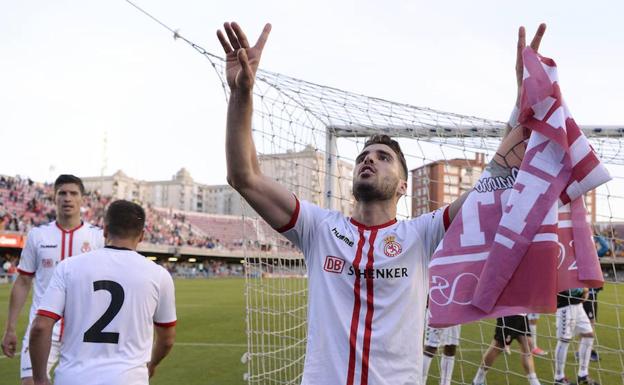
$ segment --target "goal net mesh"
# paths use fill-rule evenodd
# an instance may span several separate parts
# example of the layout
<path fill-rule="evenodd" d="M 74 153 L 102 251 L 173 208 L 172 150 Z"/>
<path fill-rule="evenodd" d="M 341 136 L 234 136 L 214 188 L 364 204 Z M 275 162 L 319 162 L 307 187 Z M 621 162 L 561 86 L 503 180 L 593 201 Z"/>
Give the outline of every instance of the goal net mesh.
<path fill-rule="evenodd" d="M 263 171 L 283 184 L 300 198 L 349 215 L 352 204 L 351 177 L 354 160 L 367 137 L 374 133 L 384 133 L 398 139 L 405 153 L 410 173 L 410 193 L 399 202 L 399 217 L 407 218 L 441 206 L 471 187 L 495 151 L 505 127 L 503 122 L 428 109 L 357 94 L 297 79 L 276 73 L 259 70 L 254 91 L 253 134 Z M 301 255 L 279 235 L 264 225 L 262 232 L 263 248 L 247 248 L 245 255 L 248 350 L 243 359 L 247 366 L 246 380 L 251 384 L 300 384 L 305 356 L 307 320 L 315 315 L 307 315 L 307 288 L 305 264 Z M 614 127 L 590 127 L 584 129 L 592 144 L 613 175 L 612 181 L 586 196 L 594 229 L 607 243 L 609 250 L 601 262 L 606 281 L 605 287 L 598 295 L 599 313 L 595 326 L 595 346 L 599 360 L 590 364 L 590 375 L 602 384 L 624 383 L 624 272 L 623 222 L 624 156 L 622 130 Z M 493 338 L 495 320 L 484 320 L 463 326 L 453 374 L 453 383 L 470 385 L 485 351 Z M 553 383 L 556 331 L 554 314 L 544 314 L 538 321 L 537 344 L 549 354 L 535 358 L 536 371 L 542 384 Z M 527 380 L 521 366 L 518 346 L 512 344 L 511 355 L 501 355 L 489 372 L 487 380 L 490 384 L 526 384 Z M 218 74 L 227 98 L 227 87 L 223 78 L 224 60 L 195 47 L 211 61 Z M 576 376 L 578 362 L 574 355 L 578 345 L 573 341 L 568 353 L 566 375 L 571 378 Z M 431 366 L 427 384 L 439 384 L 439 356 Z M 431 172 L 431 163 L 441 166 L 442 172 Z M 438 186 L 435 195 L 433 185 Z"/>

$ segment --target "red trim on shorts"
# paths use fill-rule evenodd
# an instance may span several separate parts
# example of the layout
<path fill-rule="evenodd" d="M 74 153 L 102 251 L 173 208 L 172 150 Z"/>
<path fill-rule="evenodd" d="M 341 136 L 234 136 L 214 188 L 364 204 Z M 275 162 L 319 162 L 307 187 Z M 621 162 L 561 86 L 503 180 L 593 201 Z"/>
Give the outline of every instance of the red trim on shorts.
<path fill-rule="evenodd" d="M 300 203 L 297 197 L 295 195 L 296 205 L 294 211 L 291 217 L 289 222 L 285 225 L 277 229 L 276 231 L 280 233 L 283 233 L 293 228 L 295 225 L 297 221 L 300 209 Z"/>
<path fill-rule="evenodd" d="M 450 206 L 448 206 L 444 209 L 443 216 L 443 223 L 445 231 L 449 228 L 451 223 L 450 214 Z"/>
<path fill-rule="evenodd" d="M 161 327 L 172 327 L 176 325 L 177 321 L 178 320 L 173 320 L 175 321 L 169 322 L 164 323 L 154 322 L 154 325 Z"/>
<path fill-rule="evenodd" d="M 359 316 L 361 303 L 360 292 L 360 275 L 355 273 L 354 288 L 354 303 L 350 328 L 350 334 L 349 341 L 350 347 L 349 351 L 348 372 L 346 385 L 354 385 L 354 377 L 356 356 L 357 334 L 359 323 Z M 358 228 L 359 232 L 359 239 L 355 258 L 353 264 L 354 269 L 358 270 L 362 255 L 362 252 L 365 241 L 363 228 Z"/>
<path fill-rule="evenodd" d="M 374 310 L 374 290 L 373 285 L 374 279 L 369 274 L 366 279 L 367 309 L 365 317 L 365 326 L 362 358 L 361 385 L 368 385 L 368 375 L 371 337 L 372 331 L 372 321 Z M 366 269 L 370 271 L 374 268 L 374 244 L 377 234 L 377 230 L 373 230 L 370 235 L 369 240 L 369 248 Z"/>
<path fill-rule="evenodd" d="M 17 272 L 21 275 L 30 276 L 34 276 L 35 274 L 35 272 L 30 272 L 23 270 L 19 268 L 17 268 Z"/>
<path fill-rule="evenodd" d="M 37 310 L 36 315 L 38 315 L 50 318 L 56 321 L 57 321 L 62 318 L 61 316 L 53 312 L 39 309 L 41 310 Z"/>
<path fill-rule="evenodd" d="M 376 231 L 379 229 L 390 226 L 398 222 L 396 218 L 382 224 L 370 226 L 364 225 L 352 218 L 350 218 L 350 222 L 355 225 L 360 229 L 363 230 L 367 230 Z"/>

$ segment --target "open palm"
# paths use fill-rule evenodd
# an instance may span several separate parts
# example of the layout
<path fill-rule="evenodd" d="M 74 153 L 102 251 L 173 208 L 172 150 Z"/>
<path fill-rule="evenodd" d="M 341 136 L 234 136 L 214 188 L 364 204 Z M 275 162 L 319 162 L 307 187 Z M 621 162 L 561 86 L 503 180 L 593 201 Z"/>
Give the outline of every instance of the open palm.
<path fill-rule="evenodd" d="M 271 24 L 266 24 L 256 44 L 252 47 L 250 46 L 246 36 L 239 25 L 235 22 L 231 23 L 224 23 L 225 34 L 220 30 L 217 31 L 217 36 L 224 50 L 226 57 L 226 78 L 228 85 L 232 91 L 250 91 L 253 87 L 255 76 L 260 60 L 263 49 L 271 29 Z"/>

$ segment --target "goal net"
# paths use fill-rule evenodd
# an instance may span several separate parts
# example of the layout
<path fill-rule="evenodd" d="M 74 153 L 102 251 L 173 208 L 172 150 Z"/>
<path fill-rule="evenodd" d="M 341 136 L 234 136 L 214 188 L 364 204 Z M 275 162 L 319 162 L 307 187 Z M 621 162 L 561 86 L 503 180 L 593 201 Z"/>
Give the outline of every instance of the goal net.
<path fill-rule="evenodd" d="M 399 216 L 406 218 L 418 215 L 448 203 L 473 186 L 496 149 L 506 125 L 502 122 L 428 109 L 357 94 L 292 78 L 281 74 L 259 70 L 255 87 L 253 132 L 263 171 L 283 184 L 300 198 L 349 215 L 352 204 L 351 177 L 355 157 L 362 148 L 366 138 L 375 133 L 384 133 L 398 139 L 404 150 L 410 171 L 409 194 L 399 202 Z M 263 248 L 248 247 L 245 255 L 248 350 L 243 359 L 248 368 L 246 379 L 250 384 L 300 384 L 305 355 L 307 316 L 306 312 L 307 296 L 305 264 L 301 255 L 276 233 L 263 228 Z M 624 152 L 623 129 L 611 126 L 582 127 L 597 152 L 610 169 L 614 180 L 585 196 L 590 218 L 597 235 L 608 250 L 600 261 L 607 283 L 598 295 L 599 312 L 595 326 L 597 361 L 590 364 L 590 375 L 602 384 L 615 384 L 624 382 L 624 246 L 624 196 Z M 495 320 L 485 320 L 463 326 L 453 374 L 453 383 L 470 384 L 483 355 L 493 337 Z M 549 354 L 535 358 L 537 374 L 542 384 L 553 383 L 556 338 L 555 315 L 541 315 L 537 325 L 537 344 Z M 512 345 L 511 355 L 502 355 L 488 373 L 489 384 L 524 384 L 528 382 L 522 369 L 517 345 Z M 210 60 L 219 75 L 227 97 L 227 88 L 223 80 L 223 60 L 192 45 Z M 566 371 L 570 378 L 576 376 L 577 364 L 574 354 L 577 346 L 574 341 L 569 349 Z M 439 383 L 439 357 L 430 369 L 428 384 Z"/>

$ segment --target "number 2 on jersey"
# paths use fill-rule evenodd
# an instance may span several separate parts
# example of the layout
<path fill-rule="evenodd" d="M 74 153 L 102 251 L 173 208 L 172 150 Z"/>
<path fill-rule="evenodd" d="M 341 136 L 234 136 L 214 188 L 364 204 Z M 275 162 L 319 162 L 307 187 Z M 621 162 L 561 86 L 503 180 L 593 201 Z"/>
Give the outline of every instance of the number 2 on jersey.
<path fill-rule="evenodd" d="M 115 332 L 104 332 L 102 331 L 114 318 L 120 310 L 123 304 L 125 296 L 123 288 L 119 283 L 108 280 L 102 280 L 93 282 L 93 287 L 94 291 L 103 290 L 110 292 L 111 296 L 111 301 L 108 307 L 102 316 L 84 333 L 83 342 L 100 343 L 112 343 L 117 344 L 119 339 L 119 333 Z"/>

